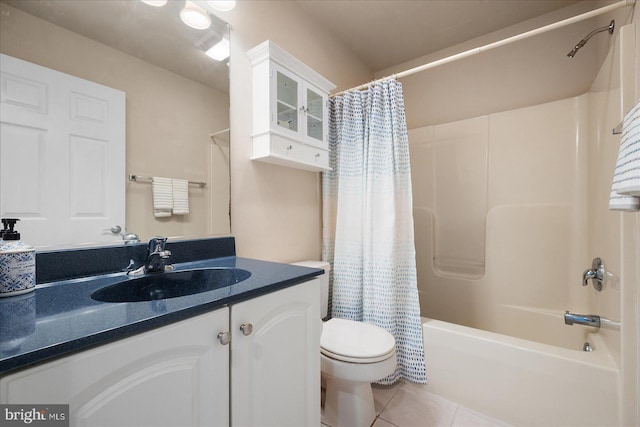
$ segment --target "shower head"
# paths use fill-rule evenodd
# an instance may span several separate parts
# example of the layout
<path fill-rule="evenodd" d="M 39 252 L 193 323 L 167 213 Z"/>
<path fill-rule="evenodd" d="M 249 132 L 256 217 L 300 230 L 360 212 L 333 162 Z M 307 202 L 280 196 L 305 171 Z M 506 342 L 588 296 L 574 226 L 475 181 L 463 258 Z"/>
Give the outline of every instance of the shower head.
<path fill-rule="evenodd" d="M 615 20 L 611 20 L 610 24 L 608 26 L 602 27 L 592 31 L 575 46 L 567 55 L 568 57 L 573 58 L 579 49 L 581 49 L 588 41 L 592 36 L 603 31 L 608 31 L 610 35 L 613 33 L 615 26 Z"/>

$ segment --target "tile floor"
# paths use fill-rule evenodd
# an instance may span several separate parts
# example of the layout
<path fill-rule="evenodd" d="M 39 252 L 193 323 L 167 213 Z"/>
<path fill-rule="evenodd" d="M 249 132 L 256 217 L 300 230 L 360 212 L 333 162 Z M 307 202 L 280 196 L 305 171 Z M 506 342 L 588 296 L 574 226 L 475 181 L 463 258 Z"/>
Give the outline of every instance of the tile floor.
<path fill-rule="evenodd" d="M 392 386 L 383 386 L 373 385 L 373 392 L 377 417 L 372 427 L 508 427 L 508 424 L 492 418 L 427 391 L 427 386 L 402 381 Z M 323 426 L 331 427 L 324 423 Z"/>

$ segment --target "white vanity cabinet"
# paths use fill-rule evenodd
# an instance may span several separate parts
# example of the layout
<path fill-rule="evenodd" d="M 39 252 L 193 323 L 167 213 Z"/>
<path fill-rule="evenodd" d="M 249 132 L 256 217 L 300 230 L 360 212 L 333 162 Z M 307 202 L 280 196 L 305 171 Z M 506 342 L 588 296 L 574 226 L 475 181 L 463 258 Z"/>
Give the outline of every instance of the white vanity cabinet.
<path fill-rule="evenodd" d="M 328 93 L 336 86 L 270 41 L 266 41 L 247 52 L 252 64 L 253 98 L 253 159 L 313 171 L 329 170 L 328 141 Z"/>
<path fill-rule="evenodd" d="M 70 425 L 97 426 L 269 426 L 320 425 L 320 343 L 319 284 L 313 280 L 118 341 L 15 372 L 0 379 L 0 404 L 70 404 Z M 230 336 L 230 343 L 221 339 Z"/>
<path fill-rule="evenodd" d="M 216 338 L 218 332 L 228 331 L 229 308 L 225 308 L 62 358 L 14 373 L 0 379 L 0 402 L 12 404 L 70 404 L 70 425 L 95 426 L 169 426 L 194 425 L 229 426 L 229 375 L 228 345 L 222 345 Z"/>

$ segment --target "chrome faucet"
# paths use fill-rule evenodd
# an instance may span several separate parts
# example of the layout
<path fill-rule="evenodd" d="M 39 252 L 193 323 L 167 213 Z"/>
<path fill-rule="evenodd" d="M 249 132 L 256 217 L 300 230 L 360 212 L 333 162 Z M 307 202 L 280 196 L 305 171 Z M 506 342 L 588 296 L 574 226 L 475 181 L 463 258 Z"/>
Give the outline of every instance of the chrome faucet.
<path fill-rule="evenodd" d="M 148 247 L 147 258 L 144 268 L 144 273 L 153 273 L 164 272 L 166 267 L 167 261 L 171 256 L 171 252 L 165 249 L 167 238 L 163 237 L 155 237 L 150 239 Z"/>
<path fill-rule="evenodd" d="M 587 315 L 570 313 L 569 311 L 565 311 L 564 318 L 565 324 L 570 325 L 577 324 L 595 327 L 600 329 L 601 323 L 600 316 L 594 315 Z"/>
<path fill-rule="evenodd" d="M 583 280 L 582 285 L 586 287 L 591 279 L 594 287 L 597 291 L 602 291 L 606 273 L 605 268 L 601 259 L 598 257 L 593 259 L 592 264 L 592 268 L 584 271 L 583 276 Z"/>

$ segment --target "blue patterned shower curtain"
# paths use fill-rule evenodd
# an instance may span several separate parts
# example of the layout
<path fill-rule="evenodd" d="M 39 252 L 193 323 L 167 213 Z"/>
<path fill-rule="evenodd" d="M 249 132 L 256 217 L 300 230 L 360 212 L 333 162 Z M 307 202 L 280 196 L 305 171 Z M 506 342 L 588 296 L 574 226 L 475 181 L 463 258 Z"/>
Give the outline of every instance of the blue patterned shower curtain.
<path fill-rule="evenodd" d="M 398 367 L 395 373 L 379 382 L 383 384 L 391 384 L 402 378 L 419 383 L 426 383 L 426 374 L 417 285 L 412 209 L 412 196 L 408 139 L 401 84 L 395 80 L 389 80 L 374 85 L 363 91 L 350 92 L 332 99 L 330 106 L 330 123 L 329 138 L 331 171 L 323 173 L 323 259 L 332 265 L 332 283 L 331 316 L 366 322 L 382 327 L 395 336 L 398 360 Z"/>

